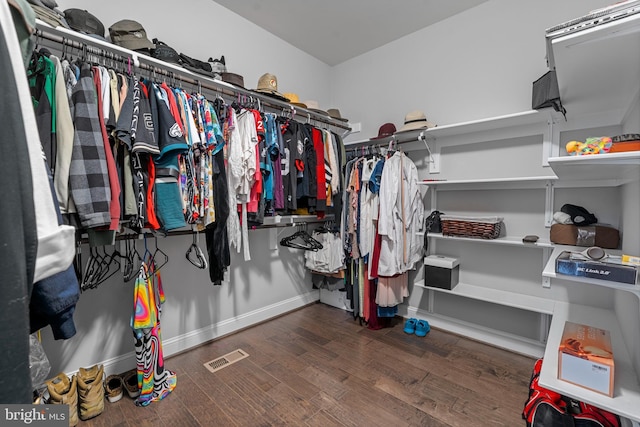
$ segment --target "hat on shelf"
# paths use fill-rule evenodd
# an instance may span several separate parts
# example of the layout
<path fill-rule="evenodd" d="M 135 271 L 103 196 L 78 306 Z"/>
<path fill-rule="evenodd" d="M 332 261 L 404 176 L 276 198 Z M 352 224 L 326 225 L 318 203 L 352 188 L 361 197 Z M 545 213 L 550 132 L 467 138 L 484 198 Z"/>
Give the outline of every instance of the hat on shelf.
<path fill-rule="evenodd" d="M 327 112 L 330 117 L 340 121 L 347 122 L 348 122 L 348 119 L 342 117 L 340 112 L 339 109 L 335 108 L 330 108 L 332 109 L 328 109 Z"/>
<path fill-rule="evenodd" d="M 404 125 L 397 131 L 400 132 L 424 128 L 432 128 L 437 126 L 437 125 L 428 121 L 425 115 L 422 111 L 417 110 L 411 112 L 406 115 L 404 121 Z"/>
<path fill-rule="evenodd" d="M 308 100 L 303 102 L 307 107 L 306 108 L 317 113 L 327 116 L 329 115 L 328 112 L 320 109 L 318 101 L 312 100 Z"/>
<path fill-rule="evenodd" d="M 280 100 L 288 102 L 290 100 L 278 92 L 278 87 L 277 78 L 274 74 L 266 73 L 259 78 L 257 86 L 255 90 L 256 92 L 263 93 Z"/>
<path fill-rule="evenodd" d="M 381 126 L 380 126 L 377 137 L 369 138 L 373 140 L 385 138 L 393 135 L 396 131 L 396 126 L 392 123 L 386 123 Z"/>
<path fill-rule="evenodd" d="M 294 93 L 284 93 L 283 96 L 288 99 L 291 104 L 304 108 L 308 108 L 308 106 L 300 101 L 298 95 Z"/>
<path fill-rule="evenodd" d="M 30 4 L 38 19 L 54 27 L 63 27 L 69 29 L 70 28 L 62 12 L 57 9 L 58 6 L 55 0 L 28 0 L 29 5 Z"/>
<path fill-rule="evenodd" d="M 243 88 L 244 88 L 244 81 L 243 76 L 235 73 L 226 72 L 222 72 L 221 75 L 222 81 L 226 82 L 238 87 Z"/>
<path fill-rule="evenodd" d="M 147 34 L 143 26 L 136 21 L 125 19 L 115 23 L 109 28 L 109 32 L 112 42 L 117 45 L 131 50 L 148 49 L 154 49 L 155 45 L 147 38 Z"/>
<path fill-rule="evenodd" d="M 105 40 L 105 27 L 99 19 L 86 10 L 74 8 L 64 10 L 64 15 L 67 22 L 72 30 L 95 37 Z"/>

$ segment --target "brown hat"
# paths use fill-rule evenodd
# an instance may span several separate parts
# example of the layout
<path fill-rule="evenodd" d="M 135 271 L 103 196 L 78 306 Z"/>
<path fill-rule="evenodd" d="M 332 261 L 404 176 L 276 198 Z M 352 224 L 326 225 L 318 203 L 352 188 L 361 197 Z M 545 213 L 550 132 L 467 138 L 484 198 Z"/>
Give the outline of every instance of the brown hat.
<path fill-rule="evenodd" d="M 278 91 L 277 77 L 274 75 L 269 73 L 265 73 L 260 77 L 255 91 L 269 95 L 277 99 L 283 100 L 288 102 L 289 100 L 280 93 Z"/>
<path fill-rule="evenodd" d="M 125 19 L 115 23 L 109 28 L 109 32 L 112 42 L 115 44 L 131 50 L 148 49 L 152 49 L 156 47 L 147 37 L 147 33 L 140 23 L 130 20 Z"/>
<path fill-rule="evenodd" d="M 339 109 L 332 108 L 327 110 L 328 115 L 333 118 L 344 122 L 348 122 L 348 119 L 342 117 L 340 113 Z"/>
<path fill-rule="evenodd" d="M 394 124 L 392 123 L 386 123 L 379 127 L 378 136 L 370 139 L 380 139 L 385 138 L 391 136 L 396 132 L 396 128 Z"/>
<path fill-rule="evenodd" d="M 400 132 L 424 128 L 432 128 L 438 126 L 435 124 L 427 121 L 425 114 L 421 111 L 416 110 L 409 113 L 405 116 L 404 123 L 403 127 L 398 131 Z"/>
<path fill-rule="evenodd" d="M 221 73 L 222 81 L 223 81 L 231 84 L 238 87 L 244 88 L 244 81 L 243 76 L 242 76 L 238 74 L 227 72 L 223 72 Z"/>

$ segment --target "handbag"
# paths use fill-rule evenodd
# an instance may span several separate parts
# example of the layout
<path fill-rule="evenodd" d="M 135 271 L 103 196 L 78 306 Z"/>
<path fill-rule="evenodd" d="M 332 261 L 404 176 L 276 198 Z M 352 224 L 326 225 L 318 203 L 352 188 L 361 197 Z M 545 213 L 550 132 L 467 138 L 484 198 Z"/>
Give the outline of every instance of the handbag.
<path fill-rule="evenodd" d="M 445 214 L 434 209 L 425 219 L 424 234 L 424 238 L 423 247 L 424 255 L 428 255 L 428 233 L 441 233 L 442 229 L 441 216 Z"/>
<path fill-rule="evenodd" d="M 533 83 L 532 98 L 532 109 L 536 110 L 542 108 L 552 107 L 556 112 L 561 112 L 566 120 L 566 110 L 563 106 L 560 97 L 559 88 L 557 78 L 556 71 L 552 70 L 547 72 Z"/>

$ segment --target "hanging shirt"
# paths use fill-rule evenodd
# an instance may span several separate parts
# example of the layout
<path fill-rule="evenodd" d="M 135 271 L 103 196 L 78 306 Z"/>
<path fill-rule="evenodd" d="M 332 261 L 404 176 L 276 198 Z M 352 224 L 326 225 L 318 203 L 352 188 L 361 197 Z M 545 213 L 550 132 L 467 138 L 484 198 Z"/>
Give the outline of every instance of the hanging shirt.
<path fill-rule="evenodd" d="M 393 156 L 385 161 L 380 188 L 380 205 L 378 231 L 382 238 L 380 252 L 379 265 L 377 273 L 381 276 L 393 276 L 407 271 L 413 267 L 415 263 L 421 259 L 422 243 L 417 234 L 423 221 L 424 209 L 418 187 L 417 170 L 414 163 L 401 152 L 396 152 Z"/>

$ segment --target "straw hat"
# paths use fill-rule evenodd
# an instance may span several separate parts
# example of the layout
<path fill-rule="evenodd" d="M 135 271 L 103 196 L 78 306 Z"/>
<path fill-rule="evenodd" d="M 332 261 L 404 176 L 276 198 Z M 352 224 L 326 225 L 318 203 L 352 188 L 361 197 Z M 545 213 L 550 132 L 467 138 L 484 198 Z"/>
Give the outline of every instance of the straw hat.
<path fill-rule="evenodd" d="M 302 103 L 306 104 L 308 109 L 323 115 L 328 116 L 328 112 L 320 109 L 318 101 L 312 100 L 307 100 Z"/>
<path fill-rule="evenodd" d="M 278 99 L 289 102 L 289 99 L 285 97 L 280 93 L 278 91 L 278 87 L 277 78 L 274 74 L 266 73 L 260 77 L 255 91 L 266 94 Z"/>
<path fill-rule="evenodd" d="M 300 102 L 298 95 L 294 93 L 284 93 L 283 96 L 288 99 L 291 104 L 304 108 L 308 108 L 306 104 Z"/>
<path fill-rule="evenodd" d="M 422 111 L 417 110 L 411 112 L 406 115 L 404 121 L 404 125 L 397 131 L 400 132 L 417 129 L 426 128 L 432 128 L 437 126 L 437 125 L 428 121 L 425 115 Z"/>

